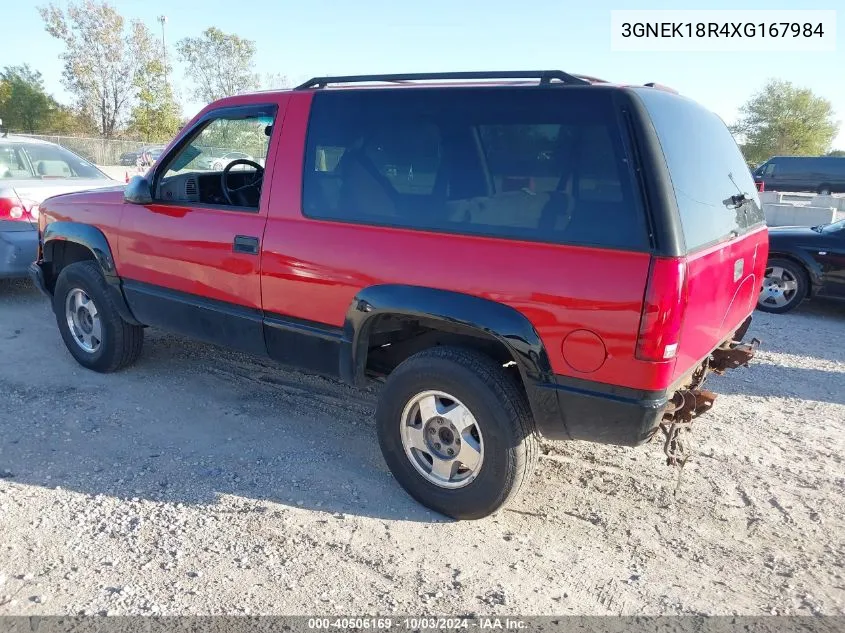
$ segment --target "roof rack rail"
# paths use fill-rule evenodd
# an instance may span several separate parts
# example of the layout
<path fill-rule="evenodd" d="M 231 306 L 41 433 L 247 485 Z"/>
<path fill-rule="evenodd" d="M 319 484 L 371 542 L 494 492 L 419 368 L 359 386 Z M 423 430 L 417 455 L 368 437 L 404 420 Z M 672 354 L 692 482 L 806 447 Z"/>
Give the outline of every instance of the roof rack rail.
<path fill-rule="evenodd" d="M 654 82 L 649 82 L 644 84 L 645 87 L 650 87 L 655 89 L 664 91 L 669 92 L 675 94 L 679 94 L 678 91 L 670 87 Z"/>
<path fill-rule="evenodd" d="M 330 84 L 347 83 L 383 82 L 395 83 L 409 81 L 465 80 L 486 79 L 538 79 L 541 85 L 546 85 L 555 80 L 568 84 L 579 85 L 590 85 L 589 81 L 580 77 L 558 70 L 540 70 L 538 71 L 482 71 L 390 74 L 315 77 L 296 87 L 295 90 L 302 90 L 323 88 Z"/>

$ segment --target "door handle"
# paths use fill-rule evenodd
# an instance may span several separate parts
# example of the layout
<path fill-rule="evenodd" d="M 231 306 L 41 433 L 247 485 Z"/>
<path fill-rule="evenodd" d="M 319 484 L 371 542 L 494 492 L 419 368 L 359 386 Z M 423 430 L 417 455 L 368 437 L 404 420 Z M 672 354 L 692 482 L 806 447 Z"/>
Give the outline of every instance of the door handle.
<path fill-rule="evenodd" d="M 252 254 L 258 255 L 259 251 L 259 238 L 250 236 L 237 235 L 234 239 L 233 251 L 237 253 Z"/>

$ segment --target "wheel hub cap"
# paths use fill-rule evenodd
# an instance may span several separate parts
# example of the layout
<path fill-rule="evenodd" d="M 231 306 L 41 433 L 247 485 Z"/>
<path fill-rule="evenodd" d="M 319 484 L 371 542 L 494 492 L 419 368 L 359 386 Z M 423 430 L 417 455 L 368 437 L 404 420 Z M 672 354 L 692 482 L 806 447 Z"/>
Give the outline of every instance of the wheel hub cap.
<path fill-rule="evenodd" d="M 437 391 L 425 391 L 411 398 L 404 409 L 401 421 L 400 433 L 405 453 L 418 473 L 431 483 L 444 488 L 460 488 L 474 480 L 480 471 L 483 460 L 484 447 L 480 429 L 475 418 L 466 406 L 448 393 Z"/>
<path fill-rule="evenodd" d="M 102 327 L 98 309 L 86 292 L 76 287 L 67 294 L 65 315 L 69 331 L 76 344 L 85 352 L 92 353 L 98 350 L 102 342 Z"/>

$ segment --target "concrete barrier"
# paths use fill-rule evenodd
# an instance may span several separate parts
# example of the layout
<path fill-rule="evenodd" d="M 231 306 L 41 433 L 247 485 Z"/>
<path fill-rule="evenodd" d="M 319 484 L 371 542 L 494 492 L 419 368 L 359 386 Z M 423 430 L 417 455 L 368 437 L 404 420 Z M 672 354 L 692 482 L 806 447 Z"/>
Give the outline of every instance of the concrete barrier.
<path fill-rule="evenodd" d="M 812 226 L 829 223 L 836 221 L 837 211 L 833 208 L 828 207 L 802 206 L 785 203 L 778 204 L 774 203 L 768 203 L 763 205 L 767 226 Z"/>
<path fill-rule="evenodd" d="M 811 205 L 818 207 L 831 207 L 841 212 L 845 212 L 845 196 L 825 196 L 817 195 L 812 198 Z"/>

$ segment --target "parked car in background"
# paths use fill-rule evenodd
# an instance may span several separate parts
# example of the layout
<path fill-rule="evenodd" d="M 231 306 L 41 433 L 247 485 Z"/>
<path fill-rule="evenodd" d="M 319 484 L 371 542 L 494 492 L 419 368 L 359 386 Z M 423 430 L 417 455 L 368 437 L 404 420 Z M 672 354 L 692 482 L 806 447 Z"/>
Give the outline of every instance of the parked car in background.
<path fill-rule="evenodd" d="M 10 135 L 6 137 L 0 137 L 0 278 L 26 277 L 29 265 L 36 259 L 38 241 L 37 224 L 40 202 L 51 196 L 74 191 L 112 186 L 118 184 L 87 161 L 68 150 L 57 145 L 44 141 Z"/>
<path fill-rule="evenodd" d="M 770 252 L 763 284 L 758 301 L 758 309 L 775 313 L 785 313 L 797 307 L 803 299 L 815 296 L 845 300 L 845 220 L 834 223 L 812 227 L 777 227 L 769 229 Z"/>
<path fill-rule="evenodd" d="M 814 192 L 824 195 L 845 192 L 845 157 L 824 156 L 820 157 L 801 157 L 777 156 L 770 159 L 754 170 L 754 179 L 756 183 L 763 183 L 766 191 L 801 192 Z"/>
<path fill-rule="evenodd" d="M 216 171 L 221 171 L 232 162 L 238 160 L 245 160 L 255 162 L 255 158 L 251 155 L 243 152 L 235 151 L 229 151 L 221 153 L 217 153 L 201 154 L 191 165 L 201 169 Z"/>
<path fill-rule="evenodd" d="M 136 166 L 141 158 L 145 153 L 150 155 L 153 162 L 161 155 L 165 148 L 164 146 L 146 146 L 122 154 L 119 159 L 120 165 L 127 166 Z"/>
<path fill-rule="evenodd" d="M 31 276 L 52 301 L 57 325 L 69 353 L 84 367 L 105 373 L 133 364 L 141 352 L 145 325 L 173 331 L 362 385 L 384 380 L 375 418 L 384 459 L 400 484 L 421 503 L 455 518 L 480 518 L 508 503 L 528 479 L 539 454 L 538 436 L 634 446 L 663 433 L 669 464 L 682 464 L 688 422 L 711 407 L 715 395 L 701 388 L 706 375 L 745 365 L 757 346 L 743 343 L 766 263 L 767 232 L 753 181 L 730 131 L 716 114 L 664 88 L 610 85 L 560 71 L 315 78 L 294 90 L 241 95 L 211 103 L 191 122 L 147 176 L 135 178 L 124 191 L 89 192 L 50 199 L 39 220 L 43 241 Z M 192 162 L 236 123 L 242 148 L 267 147 L 266 167 L 246 157 L 227 164 L 220 173 L 197 169 Z M 426 81 L 488 80 L 444 85 Z"/>

